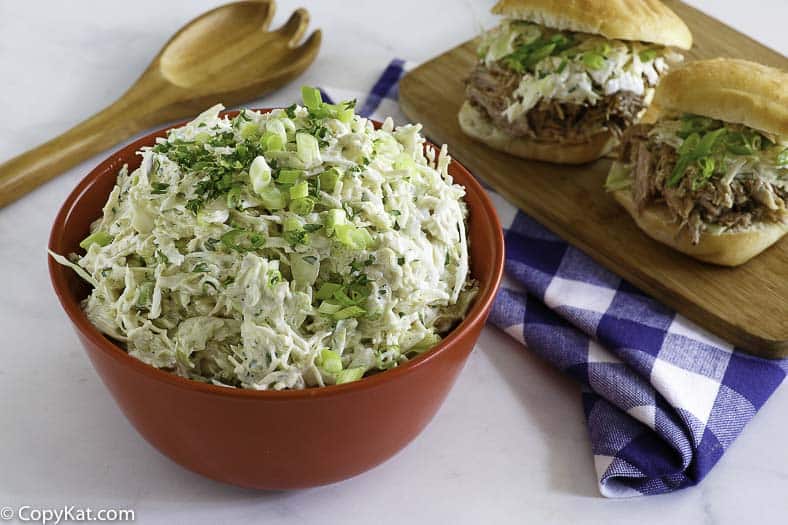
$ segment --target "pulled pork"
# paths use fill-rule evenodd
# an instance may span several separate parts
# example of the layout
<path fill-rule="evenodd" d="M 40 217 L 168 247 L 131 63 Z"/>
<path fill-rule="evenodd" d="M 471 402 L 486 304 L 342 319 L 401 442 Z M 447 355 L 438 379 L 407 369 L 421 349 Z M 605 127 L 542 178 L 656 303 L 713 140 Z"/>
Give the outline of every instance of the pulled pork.
<path fill-rule="evenodd" d="M 566 103 L 543 99 L 533 108 L 523 116 L 511 122 L 503 113 L 512 101 L 512 94 L 519 84 L 521 78 L 516 72 L 495 64 L 489 67 L 478 63 L 466 83 L 466 95 L 472 105 L 486 113 L 496 126 L 510 135 L 544 141 L 568 143 L 582 143 L 588 141 L 591 136 L 606 128 L 618 136 L 632 124 L 645 105 L 643 97 L 627 91 L 621 91 L 601 99 L 594 106 Z"/>
<path fill-rule="evenodd" d="M 694 245 L 699 242 L 701 234 L 711 224 L 733 229 L 744 228 L 758 222 L 780 222 L 785 220 L 786 203 L 788 199 L 788 190 L 773 185 L 752 173 L 741 174 L 728 181 L 721 177 L 714 177 L 699 186 L 693 187 L 693 168 L 691 167 L 678 185 L 671 187 L 667 185 L 678 158 L 676 150 L 672 146 L 650 139 L 649 132 L 654 125 L 640 124 L 630 128 L 623 134 L 620 149 L 620 161 L 633 167 L 633 182 L 632 189 L 633 199 L 640 211 L 651 202 L 664 202 L 677 220 L 687 229 Z"/>

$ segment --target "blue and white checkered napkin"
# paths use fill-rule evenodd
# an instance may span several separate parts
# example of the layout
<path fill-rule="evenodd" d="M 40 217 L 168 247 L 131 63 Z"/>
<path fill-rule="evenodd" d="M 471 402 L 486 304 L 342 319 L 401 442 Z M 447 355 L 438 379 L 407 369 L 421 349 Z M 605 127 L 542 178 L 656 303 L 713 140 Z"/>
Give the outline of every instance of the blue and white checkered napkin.
<path fill-rule="evenodd" d="M 771 361 L 752 357 L 733 348 L 730 344 L 706 332 L 605 269 L 499 197 L 491 192 L 506 233 L 506 278 L 491 315 L 491 322 L 582 384 L 582 399 L 588 424 L 601 494 L 612 497 L 660 494 L 696 484 L 702 480 L 785 377 L 788 361 Z M 391 115 L 396 122 L 406 122 L 397 105 L 397 83 L 406 66 L 401 60 L 391 62 L 360 108 L 363 115 L 379 118 Z M 342 98 L 342 92 L 331 92 L 331 96 Z"/>

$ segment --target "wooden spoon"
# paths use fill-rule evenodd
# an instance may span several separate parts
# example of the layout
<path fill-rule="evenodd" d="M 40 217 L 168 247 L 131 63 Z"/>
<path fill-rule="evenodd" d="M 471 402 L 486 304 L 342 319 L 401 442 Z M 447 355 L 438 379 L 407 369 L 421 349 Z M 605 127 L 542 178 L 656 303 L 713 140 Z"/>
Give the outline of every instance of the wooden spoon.
<path fill-rule="evenodd" d="M 298 45 L 308 25 L 310 15 L 303 9 L 297 9 L 283 26 L 275 31 L 266 31 L 275 11 L 275 0 L 258 0 L 231 3 L 212 10 L 191 21 L 172 37 L 133 86 L 118 100 L 97 114 L 55 138 L 0 165 L 0 208 L 65 170 L 147 128 L 194 115 L 219 102 L 232 106 L 256 98 L 285 84 L 301 73 L 314 61 L 321 43 L 321 30 L 314 31 L 302 45 Z"/>

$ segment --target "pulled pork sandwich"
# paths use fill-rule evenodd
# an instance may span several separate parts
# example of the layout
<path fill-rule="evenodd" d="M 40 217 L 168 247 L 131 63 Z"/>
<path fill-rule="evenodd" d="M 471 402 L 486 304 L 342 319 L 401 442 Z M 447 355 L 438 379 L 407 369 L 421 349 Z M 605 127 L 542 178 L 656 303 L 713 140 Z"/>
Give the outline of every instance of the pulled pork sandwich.
<path fill-rule="evenodd" d="M 682 252 L 704 261 L 729 266 L 743 264 L 780 239 L 788 229 L 788 73 L 743 60 L 715 59 L 690 63 L 664 77 L 654 99 L 655 124 L 640 124 L 629 129 L 623 136 L 619 160 L 613 164 L 607 180 L 607 188 L 649 236 Z"/>
<path fill-rule="evenodd" d="M 500 0 L 491 11 L 506 18 L 501 25 L 483 35 L 479 49 L 479 62 L 466 82 L 466 100 L 459 113 L 460 126 L 466 134 L 492 147 L 520 157 L 560 163 L 577 164 L 592 161 L 608 153 L 624 130 L 639 120 L 653 97 L 654 89 L 671 64 L 683 60 L 672 48 L 690 49 L 693 35 L 678 16 L 657 0 Z"/>

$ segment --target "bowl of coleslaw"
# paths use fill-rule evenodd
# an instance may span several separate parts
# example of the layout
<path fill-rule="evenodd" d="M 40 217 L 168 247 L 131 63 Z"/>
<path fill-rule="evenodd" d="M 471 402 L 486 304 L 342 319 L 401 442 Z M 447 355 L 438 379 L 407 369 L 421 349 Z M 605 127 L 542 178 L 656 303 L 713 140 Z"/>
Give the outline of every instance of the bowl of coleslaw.
<path fill-rule="evenodd" d="M 78 184 L 57 214 L 49 241 L 52 284 L 95 369 L 130 422 L 147 441 L 182 466 L 217 480 L 257 489 L 286 489 L 321 485 L 354 476 L 388 459 L 417 435 L 438 410 L 481 332 L 503 273 L 503 230 L 487 194 L 464 167 L 421 137 L 420 126 L 373 122 L 355 115 L 352 104 L 326 104 L 306 89 L 303 104 L 279 109 L 229 111 L 216 106 L 189 122 L 145 136 L 109 157 Z"/>

